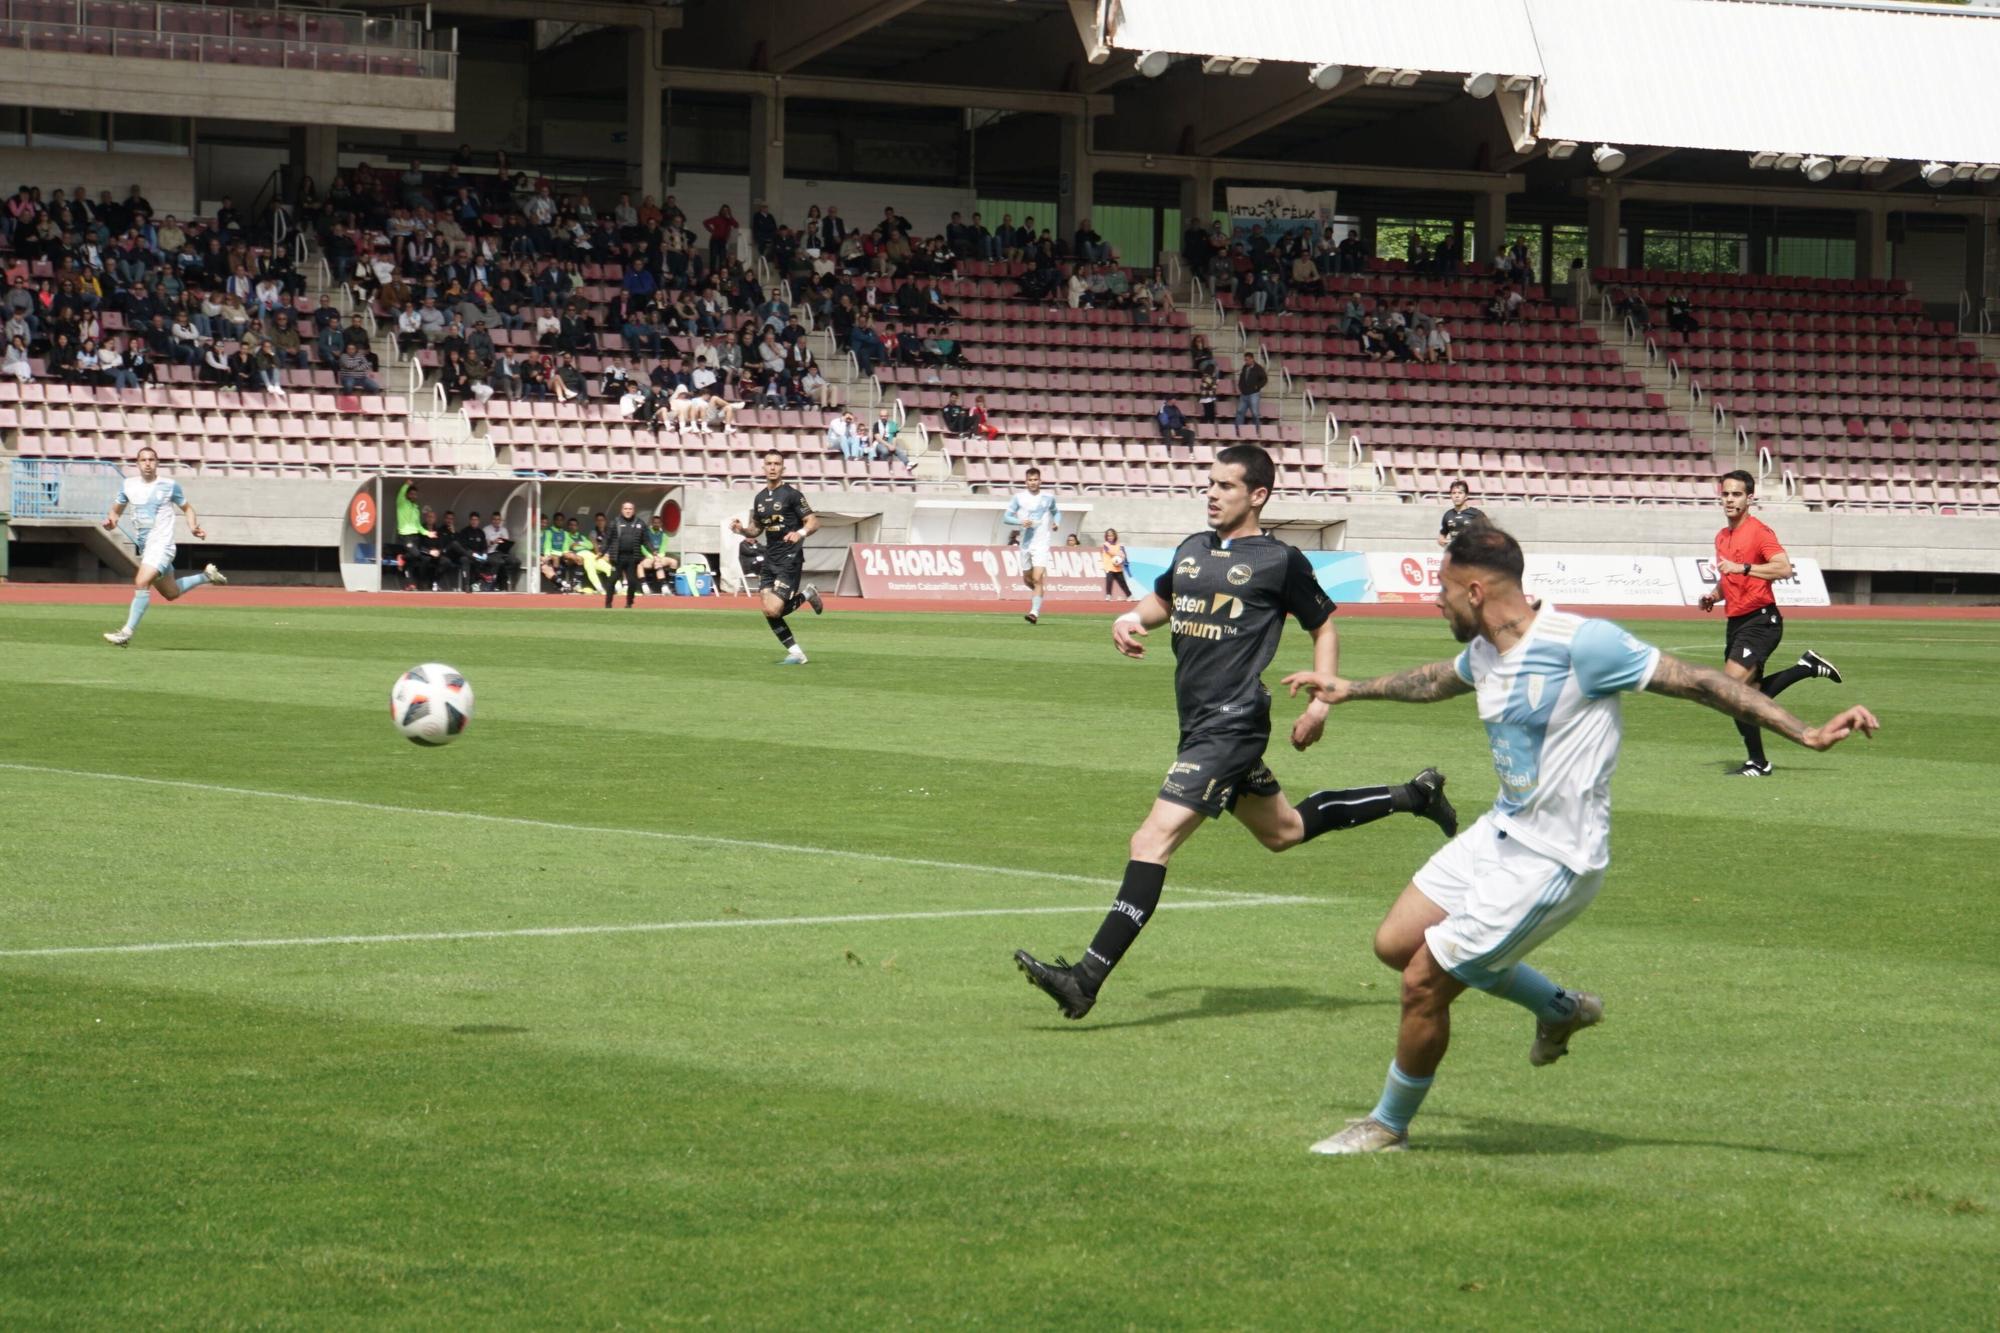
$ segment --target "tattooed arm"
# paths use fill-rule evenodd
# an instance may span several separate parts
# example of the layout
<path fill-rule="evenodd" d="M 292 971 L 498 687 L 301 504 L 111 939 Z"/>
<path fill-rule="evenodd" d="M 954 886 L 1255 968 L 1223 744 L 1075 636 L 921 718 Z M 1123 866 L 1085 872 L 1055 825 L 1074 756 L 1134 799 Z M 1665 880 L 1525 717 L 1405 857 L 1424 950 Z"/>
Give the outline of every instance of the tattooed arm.
<path fill-rule="evenodd" d="M 1446 660 L 1359 682 L 1351 682 L 1331 674 L 1303 672 L 1286 677 L 1284 681 L 1294 696 L 1302 687 L 1311 689 L 1318 700 L 1329 705 L 1364 699 L 1377 699 L 1416 703 L 1432 703 L 1471 692 L 1473 688 L 1459 676 L 1452 661 Z"/>
<path fill-rule="evenodd" d="M 1871 738 L 1880 723 L 1865 707 L 1850 708 L 1819 727 L 1810 727 L 1752 686 L 1710 668 L 1695 666 L 1663 653 L 1646 688 L 1650 692 L 1687 699 L 1771 731 L 1809 749 L 1823 752 L 1858 730 Z"/>

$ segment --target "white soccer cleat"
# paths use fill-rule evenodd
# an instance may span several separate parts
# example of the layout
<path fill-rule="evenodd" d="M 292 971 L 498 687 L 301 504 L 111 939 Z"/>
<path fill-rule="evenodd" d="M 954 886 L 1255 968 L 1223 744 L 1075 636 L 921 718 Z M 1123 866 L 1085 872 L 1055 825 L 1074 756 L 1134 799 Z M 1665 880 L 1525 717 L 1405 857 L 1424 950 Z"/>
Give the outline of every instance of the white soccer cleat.
<path fill-rule="evenodd" d="M 113 646 L 124 647 L 128 645 L 132 637 L 132 631 L 121 629 L 117 631 L 108 632 L 103 635 L 104 640 Z"/>
<path fill-rule="evenodd" d="M 805 665 L 809 660 L 803 650 L 795 646 L 787 652 L 788 653 L 776 663 L 781 666 L 798 666 Z"/>
<path fill-rule="evenodd" d="M 1408 1151 L 1408 1133 L 1395 1131 L 1370 1116 L 1351 1121 L 1341 1132 L 1312 1144 L 1308 1151 L 1317 1155 L 1358 1155 Z"/>
<path fill-rule="evenodd" d="M 1605 1004 L 1599 995 L 1578 991 L 1573 993 L 1577 1003 L 1570 1018 L 1558 1024 L 1538 1023 L 1529 1055 L 1531 1066 L 1540 1067 L 1553 1063 L 1566 1055 L 1569 1040 L 1575 1033 L 1602 1022 Z"/>
<path fill-rule="evenodd" d="M 210 563 L 204 566 L 203 572 L 208 581 L 214 586 L 222 586 L 227 584 L 228 580 L 214 563 Z"/>

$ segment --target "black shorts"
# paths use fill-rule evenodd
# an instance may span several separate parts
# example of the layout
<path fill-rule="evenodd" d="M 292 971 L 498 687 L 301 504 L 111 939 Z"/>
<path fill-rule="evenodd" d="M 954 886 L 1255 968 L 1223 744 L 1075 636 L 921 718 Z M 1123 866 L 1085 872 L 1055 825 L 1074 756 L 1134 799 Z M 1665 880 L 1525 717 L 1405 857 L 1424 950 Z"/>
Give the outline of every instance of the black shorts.
<path fill-rule="evenodd" d="M 1280 784 L 1262 759 L 1271 735 L 1267 729 L 1245 732 L 1212 731 L 1181 735 L 1178 754 L 1159 791 L 1159 798 L 1215 818 L 1232 809 L 1241 795 L 1272 796 L 1280 792 Z"/>
<path fill-rule="evenodd" d="M 1782 616 L 1777 606 L 1771 605 L 1743 615 L 1730 618 L 1727 623 L 1726 661 L 1744 668 L 1755 674 L 1778 648 L 1783 634 Z"/>
<path fill-rule="evenodd" d="M 803 581 L 804 549 L 799 543 L 766 547 L 765 558 L 760 573 L 764 590 L 774 592 L 781 598 L 788 598 L 797 592 Z"/>

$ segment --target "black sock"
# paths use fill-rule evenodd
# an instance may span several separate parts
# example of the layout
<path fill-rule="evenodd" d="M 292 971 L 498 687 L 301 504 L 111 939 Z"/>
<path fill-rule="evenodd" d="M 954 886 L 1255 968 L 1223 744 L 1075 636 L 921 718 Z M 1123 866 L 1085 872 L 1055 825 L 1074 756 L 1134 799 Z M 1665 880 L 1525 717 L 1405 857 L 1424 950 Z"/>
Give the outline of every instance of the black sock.
<path fill-rule="evenodd" d="M 768 620 L 773 633 L 788 651 L 796 647 L 796 641 L 785 620 L 782 616 Z"/>
<path fill-rule="evenodd" d="M 1093 992 L 1120 960 L 1156 909 L 1163 890 L 1166 866 L 1133 860 L 1127 863 L 1118 896 L 1092 941 L 1081 967 Z"/>
<path fill-rule="evenodd" d="M 1765 765 L 1767 761 L 1760 727 L 1743 721 L 1737 721 L 1737 728 L 1743 739 L 1747 750 L 1749 759 L 1760 765 Z"/>
<path fill-rule="evenodd" d="M 1402 785 L 1316 791 L 1295 806 L 1304 824 L 1303 841 L 1309 841 L 1325 832 L 1358 827 L 1395 813 L 1418 809 L 1423 798 L 1406 784 Z"/>
<path fill-rule="evenodd" d="M 1765 677 L 1760 683 L 1759 687 L 1766 697 L 1774 698 L 1792 685 L 1816 675 L 1815 671 L 1810 667 L 1795 665 L 1787 669 Z"/>
<path fill-rule="evenodd" d="M 804 604 L 805 599 L 802 593 L 795 592 L 785 600 L 784 612 L 787 616 L 797 611 Z"/>

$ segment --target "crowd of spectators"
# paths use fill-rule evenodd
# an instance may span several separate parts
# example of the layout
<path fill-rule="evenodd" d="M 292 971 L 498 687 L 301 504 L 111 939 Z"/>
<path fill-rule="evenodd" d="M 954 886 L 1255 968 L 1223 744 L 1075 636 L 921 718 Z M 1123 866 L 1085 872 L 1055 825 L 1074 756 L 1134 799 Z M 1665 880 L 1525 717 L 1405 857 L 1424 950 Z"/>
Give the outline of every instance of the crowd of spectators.
<path fill-rule="evenodd" d="M 160 215 L 136 184 L 121 202 L 104 189 L 92 203 L 85 188 L 43 190 L 23 184 L 0 207 L 0 317 L 5 321 L 0 373 L 25 383 L 40 378 L 73 385 L 133 390 L 160 379 L 165 366 L 189 367 L 196 381 L 220 388 L 285 395 L 287 373 L 315 366 L 336 372 L 344 389 L 379 392 L 378 368 L 365 327 L 325 305 L 306 313 L 297 307 L 307 285 L 285 249 L 264 244 L 269 218 L 247 219 L 227 197 L 210 220 Z"/>

